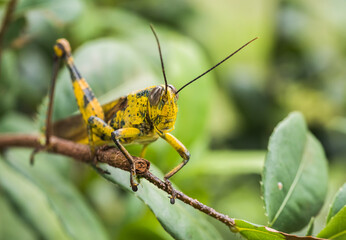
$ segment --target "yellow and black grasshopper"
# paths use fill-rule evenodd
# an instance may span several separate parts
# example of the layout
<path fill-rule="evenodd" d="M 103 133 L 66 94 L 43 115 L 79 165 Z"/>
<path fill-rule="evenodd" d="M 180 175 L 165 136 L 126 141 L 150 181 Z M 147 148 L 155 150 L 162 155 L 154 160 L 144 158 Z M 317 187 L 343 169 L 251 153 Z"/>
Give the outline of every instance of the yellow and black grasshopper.
<path fill-rule="evenodd" d="M 164 176 L 164 180 L 167 186 L 172 189 L 171 203 L 173 204 L 175 200 L 175 192 L 172 187 L 169 179 L 181 169 L 190 160 L 190 154 L 186 147 L 176 138 L 170 133 L 174 128 L 178 110 L 177 102 L 178 98 L 178 94 L 181 90 L 207 73 L 225 61 L 257 38 L 250 41 L 228 56 L 220 62 L 185 85 L 178 90 L 167 83 L 160 45 L 158 38 L 152 26 L 151 27 L 153 32 L 158 46 L 164 80 L 165 84 L 146 88 L 129 94 L 102 106 L 94 95 L 88 84 L 78 71 L 74 63 L 69 42 L 65 39 L 58 39 L 54 47 L 55 61 L 55 65 L 50 95 L 50 106 L 52 103 L 54 88 L 60 59 L 64 61 L 70 73 L 74 92 L 81 115 L 76 116 L 57 122 L 54 126 L 54 135 L 71 140 L 78 141 L 87 137 L 92 153 L 95 151 L 95 145 L 107 142 L 114 142 L 115 144 L 128 160 L 131 166 L 130 183 L 133 191 L 137 191 L 136 171 L 133 158 L 123 146 L 123 144 L 127 144 L 138 143 L 144 145 L 140 155 L 143 158 L 148 144 L 161 138 L 168 142 L 179 154 L 184 160 Z M 49 136 L 46 141 L 49 142 Z"/>

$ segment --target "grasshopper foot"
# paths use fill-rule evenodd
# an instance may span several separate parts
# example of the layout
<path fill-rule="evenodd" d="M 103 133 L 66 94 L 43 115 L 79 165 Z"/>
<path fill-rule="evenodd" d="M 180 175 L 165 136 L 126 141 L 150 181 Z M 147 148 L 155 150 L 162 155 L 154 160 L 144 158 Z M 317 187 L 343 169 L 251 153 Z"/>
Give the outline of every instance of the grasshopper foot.
<path fill-rule="evenodd" d="M 176 190 L 172 187 L 172 183 L 167 179 L 163 180 L 165 181 L 166 189 L 169 189 L 171 192 L 171 196 L 169 197 L 170 199 L 170 203 L 173 204 L 175 203 L 176 195 Z"/>
<path fill-rule="evenodd" d="M 134 178 L 135 180 L 136 178 L 136 169 L 134 163 L 132 167 L 131 166 L 130 175 L 130 182 L 132 190 L 135 192 L 138 190 L 138 186 L 139 184 L 135 182 Z"/>
<path fill-rule="evenodd" d="M 32 151 L 32 152 L 30 156 L 30 165 L 33 166 L 34 164 L 36 154 L 37 154 L 42 151 L 43 151 L 43 149 L 39 147 L 38 147 L 36 148 Z"/>
<path fill-rule="evenodd" d="M 34 164 L 36 154 L 37 154 L 43 151 L 47 151 L 49 150 L 51 146 L 49 145 L 42 145 L 44 146 L 39 146 L 35 148 L 32 152 L 30 156 L 30 165 L 33 166 Z"/>
<path fill-rule="evenodd" d="M 138 184 L 133 184 L 135 185 L 131 185 L 132 191 L 136 192 L 137 190 L 138 192 Z"/>

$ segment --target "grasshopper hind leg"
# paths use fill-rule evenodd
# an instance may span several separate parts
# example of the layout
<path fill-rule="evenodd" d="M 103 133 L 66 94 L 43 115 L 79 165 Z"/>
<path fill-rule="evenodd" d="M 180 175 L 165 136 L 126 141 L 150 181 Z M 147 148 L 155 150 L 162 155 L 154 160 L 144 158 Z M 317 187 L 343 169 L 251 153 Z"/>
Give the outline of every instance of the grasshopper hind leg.
<path fill-rule="evenodd" d="M 64 61 L 70 73 L 74 93 L 78 107 L 88 128 L 89 144 L 93 156 L 95 152 L 95 145 L 93 139 L 94 134 L 104 140 L 111 140 L 111 138 L 130 163 L 131 171 L 130 180 L 132 189 L 136 192 L 138 183 L 137 185 L 133 180 L 136 175 L 134 162 L 131 156 L 124 147 L 120 144 L 119 139 L 133 136 L 130 134 L 138 134 L 139 130 L 137 129 L 120 129 L 123 131 L 115 130 L 104 121 L 105 117 L 104 112 L 99 102 L 95 96 L 92 90 L 86 81 L 81 75 L 74 63 L 74 60 L 71 53 L 71 48 L 69 42 L 65 39 L 58 39 L 54 47 L 54 52 L 57 58 Z M 54 75 L 53 79 L 55 82 L 56 76 Z M 117 137 L 114 140 L 113 135 Z M 119 132 L 124 134 L 118 135 Z M 52 92 L 54 92 L 54 88 L 52 88 Z"/>

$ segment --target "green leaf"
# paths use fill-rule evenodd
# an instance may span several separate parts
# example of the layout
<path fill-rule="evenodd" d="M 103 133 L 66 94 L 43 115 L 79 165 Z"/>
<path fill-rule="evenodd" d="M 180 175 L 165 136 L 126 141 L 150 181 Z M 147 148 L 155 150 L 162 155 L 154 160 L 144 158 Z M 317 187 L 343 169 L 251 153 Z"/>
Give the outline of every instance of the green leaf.
<path fill-rule="evenodd" d="M 4 49 L 1 56 L 2 60 L 1 62 L 0 91 L 1 99 L 2 103 L 0 105 L 0 117 L 6 114 L 8 110 L 12 110 L 17 102 L 19 90 L 21 86 L 20 79 L 20 75 L 17 68 L 17 62 L 18 58 L 15 51 L 8 49 Z"/>
<path fill-rule="evenodd" d="M 298 231 L 308 224 L 311 218 L 317 214 L 322 206 L 326 195 L 327 187 L 327 164 L 324 152 L 319 142 L 307 129 L 303 116 L 299 113 L 292 113 L 276 127 L 270 139 L 269 144 L 268 151 L 263 172 L 263 183 L 262 188 L 265 206 L 269 221 L 269 226 L 282 231 L 289 232 Z"/>
<path fill-rule="evenodd" d="M 44 154 L 40 154 L 35 157 L 35 166 L 33 167 L 29 165 L 28 161 L 25 162 L 20 160 L 29 159 L 30 151 L 26 150 L 13 150 L 8 153 L 9 164 L 19 172 L 30 182 L 38 187 L 46 197 L 49 202 L 51 209 L 59 218 L 59 220 L 67 233 L 74 239 L 107 239 L 105 231 L 98 218 L 73 185 L 57 172 L 57 162 L 71 161 L 60 156 Z"/>
<path fill-rule="evenodd" d="M 336 240 L 342 240 L 346 239 L 346 206 L 344 206 L 337 214 L 332 217 L 331 218 L 326 226 L 317 236 L 318 237 Z"/>
<path fill-rule="evenodd" d="M 32 229 L 30 229 L 28 225 L 22 220 L 20 216 L 17 215 L 12 206 L 9 200 L 6 196 L 5 193 L 0 190 L 1 197 L 0 200 L 0 223 L 7 223 L 5 224 L 0 224 L 0 239 L 22 239 L 31 240 L 38 239 L 38 237 Z"/>
<path fill-rule="evenodd" d="M 50 59 L 42 52 L 40 48 L 34 45 L 21 49 L 17 54 L 18 58 L 17 59 L 16 71 L 20 78 L 20 86 L 18 90 L 17 102 L 19 107 L 25 109 L 29 112 L 36 112 L 37 106 L 40 102 L 48 89 L 49 81 L 51 77 L 51 65 L 49 62 Z"/>
<path fill-rule="evenodd" d="M 207 175 L 228 176 L 236 174 L 260 174 L 264 164 L 265 152 L 263 151 L 248 151 L 250 150 L 243 151 L 231 150 L 233 151 L 225 150 L 215 150 L 211 151 L 206 151 L 203 155 L 198 162 L 198 167 L 187 169 L 183 172 L 190 176 L 201 175 Z M 214 159 L 211 164 L 210 159 Z"/>
<path fill-rule="evenodd" d="M 215 227 L 206 220 L 204 215 L 201 212 L 195 211 L 189 206 L 177 200 L 174 205 L 170 204 L 168 194 L 154 186 L 154 185 L 143 179 L 136 194 L 131 190 L 129 182 L 129 173 L 109 166 L 105 164 L 100 165 L 103 169 L 109 171 L 110 175 L 106 174 L 103 176 L 112 182 L 117 184 L 134 194 L 146 204 L 150 208 L 165 230 L 175 239 L 187 239 L 191 240 L 196 239 L 196 240 L 207 239 L 222 239 Z M 157 176 L 163 176 L 151 163 L 151 171 Z"/>
<path fill-rule="evenodd" d="M 62 0 L 58 1 L 50 0 L 27 0 L 25 1 L 19 1 L 19 2 L 16 8 L 16 14 L 22 14 L 30 10 L 41 11 L 46 14 L 49 14 L 50 19 L 59 20 L 64 22 L 68 22 L 74 20 L 82 10 L 83 5 L 80 0 Z"/>
<path fill-rule="evenodd" d="M 330 219 L 342 209 L 346 204 L 346 182 L 340 189 L 336 195 L 330 208 L 329 213 L 327 219 L 327 223 L 328 223 Z"/>
<path fill-rule="evenodd" d="M 17 207 L 21 215 L 30 222 L 31 226 L 36 230 L 39 231 L 43 238 L 48 239 L 70 239 L 69 235 L 61 224 L 58 217 L 52 209 L 49 201 L 41 190 L 21 175 L 9 167 L 0 156 L 0 186 L 6 194 Z"/>
<path fill-rule="evenodd" d="M 23 17 L 19 17 L 14 19 L 13 19 L 8 26 L 8 30 L 7 28 L 6 33 L 4 36 L 3 43 L 3 48 L 6 48 L 10 46 L 13 40 L 14 40 L 19 37 L 22 32 L 24 31 L 26 24 L 26 19 Z"/>
<path fill-rule="evenodd" d="M 315 222 L 315 217 L 312 217 L 310 220 L 310 221 L 307 227 L 306 236 L 312 236 L 314 228 Z"/>
<path fill-rule="evenodd" d="M 235 219 L 236 227 L 232 229 L 231 230 L 235 232 L 239 232 L 241 235 L 247 239 L 252 240 L 278 240 L 282 239 L 293 240 L 307 240 L 320 239 L 318 238 L 312 237 L 310 236 L 306 237 L 302 237 L 285 233 L 284 232 L 280 232 L 271 228 L 263 226 L 259 226 L 255 224 L 250 223 L 246 221 Z"/>
<path fill-rule="evenodd" d="M 36 128 L 33 123 L 31 119 L 27 116 L 23 114 L 16 112 L 9 112 L 11 113 L 7 113 L 4 117 L 0 119 L 0 132 L 5 132 L 10 133 L 8 132 L 25 133 L 31 133 L 36 132 Z"/>
<path fill-rule="evenodd" d="M 269 240 L 284 239 L 285 239 L 280 233 L 272 231 L 269 231 L 267 227 L 261 226 L 257 226 L 245 221 L 241 220 L 235 220 L 236 226 L 236 231 L 238 231 L 241 235 L 247 239 Z"/>

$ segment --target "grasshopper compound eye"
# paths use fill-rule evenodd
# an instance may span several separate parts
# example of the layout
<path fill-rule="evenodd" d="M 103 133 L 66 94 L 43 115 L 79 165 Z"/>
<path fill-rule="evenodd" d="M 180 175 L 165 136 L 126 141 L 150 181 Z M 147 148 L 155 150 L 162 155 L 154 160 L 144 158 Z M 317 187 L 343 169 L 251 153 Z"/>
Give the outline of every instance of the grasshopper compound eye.
<path fill-rule="evenodd" d="M 164 87 L 160 86 L 156 86 L 150 93 L 148 97 L 149 101 L 149 103 L 153 106 L 157 106 L 164 92 Z"/>
<path fill-rule="evenodd" d="M 175 95 L 175 100 L 178 100 L 179 96 L 176 89 L 173 85 L 169 84 L 168 86 L 172 91 Z"/>

